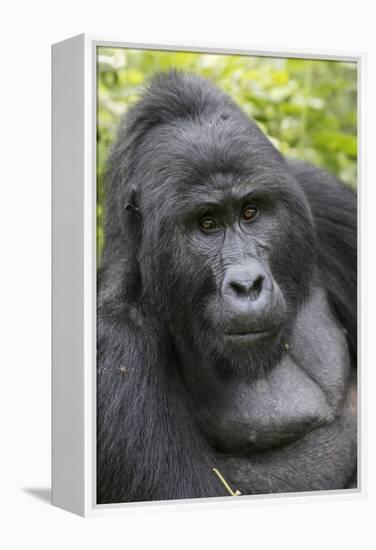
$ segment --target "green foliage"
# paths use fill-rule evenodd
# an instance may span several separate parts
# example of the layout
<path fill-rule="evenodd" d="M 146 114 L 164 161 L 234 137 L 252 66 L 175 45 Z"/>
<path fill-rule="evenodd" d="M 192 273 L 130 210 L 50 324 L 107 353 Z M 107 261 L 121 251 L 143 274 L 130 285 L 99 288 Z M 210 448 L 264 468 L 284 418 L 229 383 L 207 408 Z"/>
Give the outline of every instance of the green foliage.
<path fill-rule="evenodd" d="M 357 75 L 356 64 L 332 61 L 225 55 L 167 51 L 133 50 L 118 48 L 98 48 L 98 70 L 97 173 L 98 177 L 97 198 L 97 254 L 100 259 L 103 243 L 103 214 L 104 192 L 103 177 L 109 148 L 115 137 L 120 118 L 138 97 L 146 80 L 155 72 L 176 68 L 197 73 L 210 79 L 229 94 L 256 122 L 281 152 L 290 156 L 310 161 L 331 171 L 352 187 L 356 186 L 357 131 Z"/>

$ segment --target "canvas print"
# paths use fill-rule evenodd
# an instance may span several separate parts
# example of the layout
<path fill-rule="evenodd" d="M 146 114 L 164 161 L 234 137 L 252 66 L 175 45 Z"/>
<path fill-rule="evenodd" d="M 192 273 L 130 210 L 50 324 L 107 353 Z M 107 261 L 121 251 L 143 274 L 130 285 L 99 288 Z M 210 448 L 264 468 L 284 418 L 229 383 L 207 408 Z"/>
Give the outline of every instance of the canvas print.
<path fill-rule="evenodd" d="M 183 499 L 339 490 L 357 487 L 357 236 L 356 213 L 357 128 L 357 64 L 340 61 L 105 47 L 97 47 L 97 504 Z"/>

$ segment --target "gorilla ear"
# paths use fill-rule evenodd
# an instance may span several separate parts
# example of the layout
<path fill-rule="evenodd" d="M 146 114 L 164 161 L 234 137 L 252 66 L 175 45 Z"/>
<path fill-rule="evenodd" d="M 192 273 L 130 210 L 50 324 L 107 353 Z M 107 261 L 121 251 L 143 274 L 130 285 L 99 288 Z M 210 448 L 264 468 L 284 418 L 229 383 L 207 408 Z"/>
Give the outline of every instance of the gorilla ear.
<path fill-rule="evenodd" d="M 137 201 L 137 193 L 136 188 L 132 187 L 129 194 L 129 200 L 125 203 L 124 208 L 127 212 L 134 213 L 140 220 L 141 218 L 141 214 Z"/>
<path fill-rule="evenodd" d="M 131 187 L 124 197 L 125 201 L 123 209 L 123 221 L 121 251 L 121 259 L 123 275 L 122 288 L 126 295 L 126 302 L 130 300 L 134 301 L 141 293 L 142 288 L 140 271 L 138 258 L 139 246 L 141 242 L 142 230 L 142 216 L 139 206 L 137 188 Z"/>
<path fill-rule="evenodd" d="M 101 286 L 99 301 L 102 305 L 107 304 L 112 308 L 111 304 L 116 306 L 116 311 L 119 311 L 119 303 L 122 309 L 131 303 L 137 302 L 142 290 L 141 276 L 139 266 L 138 256 L 142 233 L 142 221 L 141 212 L 138 205 L 137 189 L 131 186 L 125 190 L 123 197 L 119 198 L 119 181 L 109 194 L 107 203 L 105 240 L 106 244 L 102 260 L 101 277 Z"/>

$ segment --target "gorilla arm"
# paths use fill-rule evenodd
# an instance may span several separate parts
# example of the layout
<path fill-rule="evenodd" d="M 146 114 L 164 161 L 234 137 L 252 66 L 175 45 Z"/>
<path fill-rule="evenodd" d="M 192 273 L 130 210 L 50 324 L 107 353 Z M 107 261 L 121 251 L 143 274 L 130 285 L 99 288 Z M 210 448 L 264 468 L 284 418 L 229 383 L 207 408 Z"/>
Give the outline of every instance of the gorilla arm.
<path fill-rule="evenodd" d="M 212 469 L 215 464 L 212 452 L 193 424 L 192 415 L 187 409 L 174 369 L 170 368 L 172 352 L 165 337 L 161 332 L 161 324 L 153 320 L 152 316 L 135 307 L 123 307 L 123 312 L 118 311 L 115 318 L 113 311 L 105 311 L 107 306 L 102 306 L 98 319 L 98 380 L 97 384 L 98 406 L 97 503 L 219 496 L 227 495 L 225 489 L 212 473 Z"/>

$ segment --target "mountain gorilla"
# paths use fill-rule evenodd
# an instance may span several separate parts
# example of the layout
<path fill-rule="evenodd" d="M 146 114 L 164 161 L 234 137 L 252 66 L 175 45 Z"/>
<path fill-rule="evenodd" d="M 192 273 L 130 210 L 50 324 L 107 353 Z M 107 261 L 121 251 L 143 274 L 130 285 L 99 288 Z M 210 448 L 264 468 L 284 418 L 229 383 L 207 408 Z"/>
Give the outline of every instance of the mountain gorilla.
<path fill-rule="evenodd" d="M 356 211 L 354 194 L 326 172 L 305 163 L 284 158 L 257 127 L 229 97 L 205 79 L 174 71 L 157 75 L 124 119 L 109 160 L 104 255 L 99 280 L 97 341 L 98 361 L 97 502 L 101 503 L 336 489 L 356 486 L 357 425 L 356 418 Z"/>

